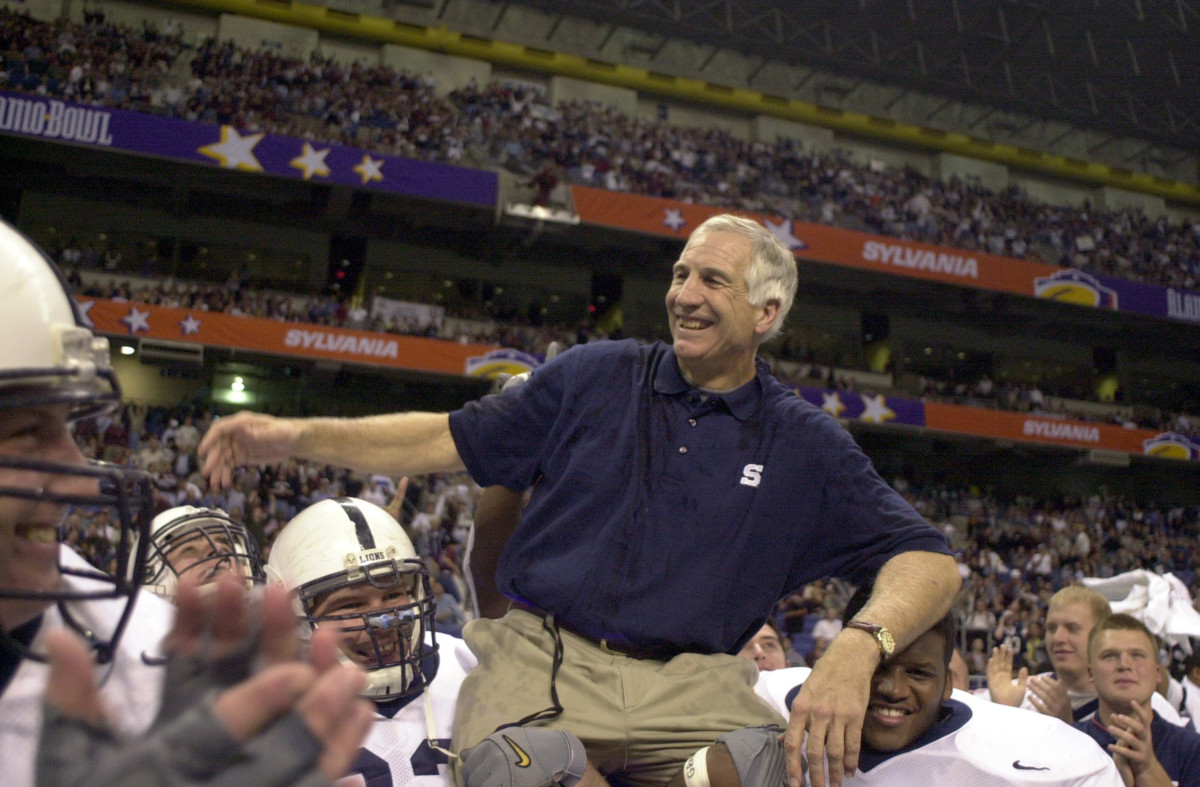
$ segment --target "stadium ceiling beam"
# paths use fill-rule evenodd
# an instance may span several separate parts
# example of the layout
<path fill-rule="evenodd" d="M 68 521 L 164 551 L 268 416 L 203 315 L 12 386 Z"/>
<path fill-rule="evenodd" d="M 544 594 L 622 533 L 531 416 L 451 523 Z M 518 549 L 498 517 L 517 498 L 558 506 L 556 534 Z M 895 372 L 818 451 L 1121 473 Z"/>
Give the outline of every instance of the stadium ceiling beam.
<path fill-rule="evenodd" d="M 855 81 L 875 83 L 892 89 L 973 102 L 995 103 L 1004 110 L 1066 122 L 1200 153 L 1200 135 L 1186 133 L 1200 117 L 1200 96 L 1187 87 L 1200 70 L 1200 0 L 1115 0 L 1109 4 L 1080 0 L 956 0 L 947 4 L 914 0 L 696 0 L 505 0 L 506 4 L 534 6 L 552 15 L 567 14 L 699 46 L 706 71 L 722 50 L 750 58 L 749 71 L 763 72 L 774 62 L 795 69 L 817 69 Z"/>
<path fill-rule="evenodd" d="M 503 2 L 498 12 L 491 23 L 491 30 L 494 31 L 499 28 L 508 12 L 511 5 L 509 2 Z"/>

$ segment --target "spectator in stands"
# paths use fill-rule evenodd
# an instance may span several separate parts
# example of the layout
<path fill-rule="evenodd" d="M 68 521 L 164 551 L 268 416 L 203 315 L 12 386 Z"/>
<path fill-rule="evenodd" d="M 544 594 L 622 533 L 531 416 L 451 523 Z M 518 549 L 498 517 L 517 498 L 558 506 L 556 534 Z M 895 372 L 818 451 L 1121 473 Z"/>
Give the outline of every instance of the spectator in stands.
<path fill-rule="evenodd" d="M 986 638 L 991 636 L 992 632 L 998 624 L 998 620 L 989 607 L 987 599 L 983 598 L 976 598 L 972 612 L 967 618 L 964 626 L 969 638 Z"/>
<path fill-rule="evenodd" d="M 143 469 L 150 470 L 165 467 L 173 467 L 174 453 L 161 444 L 157 434 L 151 433 L 147 438 L 145 444 L 137 453 L 137 465 Z"/>
<path fill-rule="evenodd" d="M 1047 617 L 1047 647 L 1054 672 L 1029 677 L 1029 669 L 1022 667 L 1014 683 L 1012 676 L 1012 650 L 1003 646 L 995 647 L 988 665 L 988 686 L 993 701 L 1008 705 L 1027 707 L 1071 723 L 1094 712 L 1094 692 L 1087 669 L 1087 641 L 1093 626 L 1110 614 L 1108 601 L 1097 592 L 1078 586 L 1070 586 L 1052 596 Z"/>
<path fill-rule="evenodd" d="M 365 487 L 359 496 L 365 500 L 381 507 L 387 506 L 389 498 L 386 492 L 378 485 L 373 477 L 368 477 L 365 483 Z"/>
<path fill-rule="evenodd" d="M 1022 657 L 1023 666 L 1027 667 L 1031 673 L 1039 673 L 1045 671 L 1049 665 L 1049 661 L 1043 627 L 1041 621 L 1033 620 L 1026 629 Z"/>
<path fill-rule="evenodd" d="M 471 85 L 450 94 L 449 103 L 434 96 L 429 81 L 382 66 L 344 65 L 315 54 L 306 60 L 247 50 L 211 38 L 201 43 L 190 62 L 194 78 L 184 87 L 167 83 L 165 75 L 184 51 L 177 36 L 116 26 L 82 26 L 63 21 L 51 25 L 4 11 L 0 19 L 0 49 L 21 52 L 7 64 L 10 89 L 162 112 L 417 158 L 453 161 L 466 157 L 533 176 L 542 162 L 556 159 L 576 182 L 700 203 L 761 211 L 905 238 L 1040 261 L 1195 291 L 1200 264 L 1200 224 L 1172 221 L 1131 208 L 1109 209 L 1039 205 L 1015 187 L 996 193 L 953 177 L 938 183 L 907 168 L 879 168 L 862 164 L 843 151 L 806 152 L 793 140 L 746 142 L 721 129 L 690 129 L 621 114 L 612 108 L 572 101 L 552 107 L 535 91 L 492 85 Z M 56 47 L 59 35 L 70 36 L 70 46 Z"/>
<path fill-rule="evenodd" d="M 200 432 L 195 425 L 193 416 L 189 413 L 183 416 L 182 423 L 175 429 L 175 445 L 178 452 L 186 454 L 194 454 L 199 444 Z"/>
<path fill-rule="evenodd" d="M 1142 623 L 1129 615 L 1115 614 L 1097 623 L 1091 634 L 1088 647 L 1090 669 L 1098 698 L 1098 708 L 1094 716 L 1074 725 L 1111 753 L 1126 783 L 1138 787 L 1196 787 L 1200 786 L 1200 735 L 1193 730 L 1168 723 L 1150 708 L 1158 685 L 1158 641 Z"/>
<path fill-rule="evenodd" d="M 463 626 L 468 622 L 468 618 L 458 600 L 447 592 L 445 587 L 439 579 L 431 578 L 431 584 L 436 600 L 436 618 L 439 631 L 444 631 L 452 636 L 461 637 Z"/>
<path fill-rule="evenodd" d="M 977 637 L 971 639 L 969 648 L 965 659 L 968 669 L 971 674 L 981 675 L 985 674 L 987 663 L 987 655 L 985 641 L 981 638 Z"/>
<path fill-rule="evenodd" d="M 988 687 L 993 701 L 1012 706 L 1018 706 L 1058 718 L 1068 723 L 1073 723 L 1090 717 L 1096 710 L 1096 693 L 1088 669 L 1088 638 L 1095 625 L 1106 618 L 1111 612 L 1107 599 L 1096 591 L 1080 586 L 1069 586 L 1055 594 L 1051 599 L 1047 616 L 1047 647 L 1053 672 L 1029 676 L 1029 669 L 1022 666 L 1014 681 L 1012 670 L 1013 652 L 1002 646 L 995 648 L 988 664 Z M 1163 696 L 1155 694 L 1154 709 L 1173 723 L 1184 723 Z"/>
<path fill-rule="evenodd" d="M 824 610 L 824 617 L 816 623 L 812 631 L 813 638 L 823 638 L 829 643 L 842 631 L 842 623 L 840 615 L 840 610 L 836 607 L 831 605 L 827 605 Z"/>
<path fill-rule="evenodd" d="M 738 655 L 743 658 L 750 659 L 756 663 L 760 671 L 767 671 L 781 669 L 789 666 L 787 658 L 787 648 L 781 633 L 773 621 L 768 620 L 751 639 L 742 648 Z"/>
<path fill-rule="evenodd" d="M 1002 614 L 999 622 L 992 633 L 993 642 L 1019 656 L 1024 653 L 1024 639 L 1016 611 L 1007 608 Z"/>

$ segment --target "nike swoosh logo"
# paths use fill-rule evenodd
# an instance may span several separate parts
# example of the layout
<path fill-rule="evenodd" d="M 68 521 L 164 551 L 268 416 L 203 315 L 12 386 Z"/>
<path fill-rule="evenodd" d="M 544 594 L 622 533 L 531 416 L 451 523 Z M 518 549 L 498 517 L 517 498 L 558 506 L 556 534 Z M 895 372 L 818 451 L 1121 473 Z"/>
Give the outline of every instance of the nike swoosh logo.
<path fill-rule="evenodd" d="M 1019 760 L 1014 760 L 1012 766 L 1014 769 L 1030 771 L 1048 771 L 1051 769 L 1047 767 L 1030 766 L 1022 765 Z"/>
<path fill-rule="evenodd" d="M 510 738 L 506 735 L 502 735 L 503 740 L 509 745 L 517 756 L 516 767 L 522 768 L 526 768 L 530 766 L 531 760 L 528 754 Z"/>

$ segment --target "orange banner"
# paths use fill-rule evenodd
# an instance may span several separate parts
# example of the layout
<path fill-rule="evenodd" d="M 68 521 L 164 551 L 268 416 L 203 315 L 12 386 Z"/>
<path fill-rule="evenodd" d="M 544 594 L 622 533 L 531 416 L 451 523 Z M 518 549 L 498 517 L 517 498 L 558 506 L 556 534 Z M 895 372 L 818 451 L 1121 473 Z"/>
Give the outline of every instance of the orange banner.
<path fill-rule="evenodd" d="M 1043 264 L 796 221 L 779 216 L 742 211 L 731 211 L 760 222 L 801 258 L 879 272 L 978 288 L 1010 292 L 1032 297 L 1040 294 L 1037 279 L 1051 279 L 1063 269 Z M 571 189 L 581 221 L 684 240 L 706 218 L 730 210 L 625 193 L 576 186 Z"/>
<path fill-rule="evenodd" d="M 144 337 L 162 340 L 241 349 L 275 355 L 320 359 L 463 376 L 492 377 L 498 371 L 517 373 L 535 367 L 541 359 L 491 345 L 480 345 L 215 313 L 200 310 L 157 306 L 77 296 L 85 322 L 99 333 L 132 340 Z M 924 427 L 985 437 L 1114 450 L 1179 459 L 1200 459 L 1200 447 L 1179 435 L 1008 412 L 931 402 L 911 403 L 924 409 Z M 921 424 L 920 413 L 907 423 Z"/>
<path fill-rule="evenodd" d="M 450 341 L 346 329 L 319 325 L 237 316 L 192 309 L 159 307 L 145 304 L 77 297 L 86 321 L 99 333 L 131 339 L 143 337 L 211 346 L 229 347 L 272 354 L 467 376 L 469 363 L 485 357 L 500 348 L 491 345 L 465 344 Z"/>
<path fill-rule="evenodd" d="M 1154 450 L 1161 433 L 1143 429 L 1129 429 L 1116 425 L 1054 418 L 1025 413 L 1002 411 L 933 402 L 926 402 L 924 406 L 926 427 L 950 432 L 1018 441 L 1035 442 L 1085 448 L 1093 448 L 1165 456 L 1174 456 L 1161 450 Z"/>

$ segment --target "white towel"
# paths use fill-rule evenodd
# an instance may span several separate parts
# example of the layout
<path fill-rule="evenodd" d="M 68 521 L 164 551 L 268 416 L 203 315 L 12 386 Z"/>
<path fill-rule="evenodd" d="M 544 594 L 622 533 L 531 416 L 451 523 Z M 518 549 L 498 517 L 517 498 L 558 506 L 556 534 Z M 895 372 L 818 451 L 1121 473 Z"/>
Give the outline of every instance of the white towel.
<path fill-rule="evenodd" d="M 1172 574 L 1160 575 L 1144 570 L 1136 570 L 1108 578 L 1083 578 L 1084 585 L 1099 592 L 1109 600 L 1113 613 L 1126 613 L 1142 621 L 1150 631 L 1172 645 L 1180 645 L 1186 652 L 1191 653 L 1189 637 L 1200 637 L 1200 613 L 1194 609 L 1191 597 L 1184 583 Z"/>

